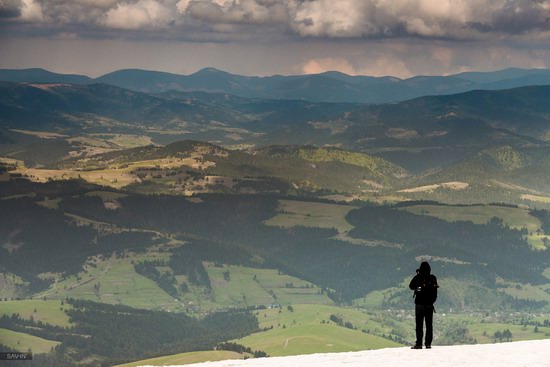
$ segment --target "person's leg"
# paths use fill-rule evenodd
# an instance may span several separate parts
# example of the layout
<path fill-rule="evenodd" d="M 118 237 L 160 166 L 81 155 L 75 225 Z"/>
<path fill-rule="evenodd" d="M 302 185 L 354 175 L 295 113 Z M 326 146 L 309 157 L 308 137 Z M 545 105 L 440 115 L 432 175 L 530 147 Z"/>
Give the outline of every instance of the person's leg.
<path fill-rule="evenodd" d="M 426 330 L 425 345 L 427 346 L 431 346 L 433 337 L 433 307 L 427 307 L 426 309 L 425 316 Z"/>
<path fill-rule="evenodd" d="M 415 311 L 416 333 L 416 341 L 415 346 L 422 346 L 423 334 L 423 328 L 425 313 L 424 307 L 420 305 L 415 305 Z"/>

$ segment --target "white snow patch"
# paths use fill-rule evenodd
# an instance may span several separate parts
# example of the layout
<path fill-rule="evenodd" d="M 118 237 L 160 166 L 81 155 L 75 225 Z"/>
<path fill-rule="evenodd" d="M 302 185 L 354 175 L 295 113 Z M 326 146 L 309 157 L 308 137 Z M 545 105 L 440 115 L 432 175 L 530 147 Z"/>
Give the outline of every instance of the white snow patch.
<path fill-rule="evenodd" d="M 547 340 L 527 341 L 506 343 L 453 346 L 435 346 L 431 349 L 415 350 L 408 348 L 391 348 L 369 351 L 304 355 L 287 357 L 276 357 L 242 360 L 230 360 L 186 365 L 185 367 L 321 367 L 369 367 L 373 366 L 398 367 L 494 367 L 502 366 L 511 367 L 550 367 L 550 339 Z"/>

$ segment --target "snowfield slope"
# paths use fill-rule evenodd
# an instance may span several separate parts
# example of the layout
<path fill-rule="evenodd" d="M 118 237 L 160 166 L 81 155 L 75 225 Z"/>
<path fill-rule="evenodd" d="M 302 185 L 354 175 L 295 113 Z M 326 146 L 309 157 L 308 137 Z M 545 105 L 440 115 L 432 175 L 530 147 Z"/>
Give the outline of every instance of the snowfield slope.
<path fill-rule="evenodd" d="M 412 350 L 408 348 L 392 348 L 369 351 L 342 353 L 316 354 L 300 356 L 264 358 L 260 359 L 230 360 L 187 365 L 186 367 L 280 367 L 345 367 L 393 366 L 406 367 L 419 367 L 423 366 L 438 367 L 466 366 L 471 367 L 495 367 L 500 366 L 517 367 L 521 366 L 536 367 L 550 366 L 550 339 L 546 340 L 477 345 L 449 346 L 435 346 L 430 350 Z"/>

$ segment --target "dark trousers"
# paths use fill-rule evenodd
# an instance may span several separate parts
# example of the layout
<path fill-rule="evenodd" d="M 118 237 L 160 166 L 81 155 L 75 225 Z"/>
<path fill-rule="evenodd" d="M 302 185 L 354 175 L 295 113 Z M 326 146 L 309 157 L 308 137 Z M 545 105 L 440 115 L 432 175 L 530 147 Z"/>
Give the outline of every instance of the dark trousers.
<path fill-rule="evenodd" d="M 423 338 L 423 325 L 425 320 L 426 328 L 425 345 L 430 347 L 432 342 L 433 336 L 433 306 L 415 305 L 416 334 L 416 345 L 421 346 Z"/>

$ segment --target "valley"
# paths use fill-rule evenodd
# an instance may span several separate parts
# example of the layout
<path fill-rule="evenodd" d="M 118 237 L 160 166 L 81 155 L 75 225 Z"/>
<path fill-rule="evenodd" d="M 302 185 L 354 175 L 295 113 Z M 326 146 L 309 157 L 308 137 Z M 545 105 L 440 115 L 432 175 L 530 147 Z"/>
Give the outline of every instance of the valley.
<path fill-rule="evenodd" d="M 245 79 L 208 69 L 192 77 L 173 79 L 202 87 L 167 90 L 162 77 L 156 85 L 139 79 L 144 73 L 123 71 L 102 77 L 100 85 L 90 79 L 46 74 L 52 80 L 16 80 L 12 73 L 0 83 L 0 343 L 2 350 L 33 351 L 34 365 L 71 367 L 185 364 L 202 361 L 364 350 L 410 345 L 414 338 L 414 308 L 408 283 L 420 261 L 429 261 L 439 282 L 434 344 L 447 345 L 546 339 L 550 336 L 550 163 L 549 86 L 524 86 L 503 90 L 449 90 L 439 95 L 396 96 L 392 103 L 364 104 L 370 82 L 332 73 L 309 78 L 331 84 L 335 77 L 361 96 L 339 100 L 310 89 L 303 91 L 309 98 L 283 99 L 266 86 L 262 95 L 257 92 L 262 80 Z M 216 91 L 199 79 L 203 75 L 233 81 L 245 89 Z M 489 78 L 495 86 L 505 82 L 494 75 Z M 392 91 L 380 89 L 384 103 Z M 462 74 L 477 86 L 476 75 Z M 281 89 L 288 81 L 271 79 Z"/>

